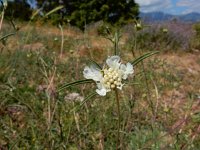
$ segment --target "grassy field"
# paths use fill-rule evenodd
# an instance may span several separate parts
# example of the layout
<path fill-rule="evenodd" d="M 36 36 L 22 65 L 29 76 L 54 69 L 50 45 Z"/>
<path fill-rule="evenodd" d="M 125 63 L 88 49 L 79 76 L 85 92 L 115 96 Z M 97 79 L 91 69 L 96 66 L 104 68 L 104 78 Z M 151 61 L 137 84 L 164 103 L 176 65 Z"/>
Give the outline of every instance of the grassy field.
<path fill-rule="evenodd" d="M 16 34 L 1 41 L 0 70 L 0 149 L 5 150 L 41 149 L 96 150 L 104 150 L 116 149 L 117 139 L 118 121 L 116 100 L 114 92 L 109 92 L 105 97 L 97 96 L 90 96 L 96 90 L 96 84 L 84 84 L 70 87 L 58 92 L 58 88 L 67 83 L 83 79 L 83 68 L 90 63 L 89 58 L 103 65 L 107 57 L 113 55 L 114 48 L 112 42 L 104 37 L 97 34 L 97 28 L 93 25 L 83 32 L 75 28 L 68 25 L 61 28 L 55 27 L 48 25 L 34 25 L 26 23 L 18 23 L 19 29 Z M 121 38 L 119 42 L 120 56 L 124 62 L 131 61 L 150 51 L 160 51 L 160 53 L 148 58 L 134 66 L 134 75 L 129 78 L 122 91 L 119 91 L 120 107 L 120 148 L 126 150 L 142 150 L 146 149 L 157 150 L 198 150 L 200 146 L 200 50 L 183 50 L 179 37 L 172 34 L 167 35 L 159 32 L 152 35 L 147 35 L 150 31 L 146 32 L 142 31 L 136 33 L 132 26 L 121 28 Z M 10 23 L 4 23 L 1 32 L 1 36 L 11 33 L 15 31 Z M 88 96 L 92 97 L 87 100 Z M 82 102 L 87 99 L 86 103 Z"/>

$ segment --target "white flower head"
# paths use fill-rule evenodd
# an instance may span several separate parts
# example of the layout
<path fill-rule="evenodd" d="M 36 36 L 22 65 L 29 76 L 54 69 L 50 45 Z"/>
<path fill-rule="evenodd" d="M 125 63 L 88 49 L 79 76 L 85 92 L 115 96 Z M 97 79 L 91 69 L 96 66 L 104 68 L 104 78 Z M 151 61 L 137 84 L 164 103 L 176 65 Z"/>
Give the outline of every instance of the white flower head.
<path fill-rule="evenodd" d="M 86 79 L 91 79 L 95 81 L 97 85 L 97 87 L 96 91 L 99 95 L 104 96 L 105 96 L 107 92 L 111 91 L 111 90 L 116 88 L 121 90 L 123 85 L 122 81 L 126 79 L 127 79 L 128 75 L 133 74 L 134 72 L 133 67 L 131 63 L 123 64 L 121 64 L 119 56 L 110 56 L 112 57 L 108 57 L 106 61 L 106 65 L 102 70 L 94 66 L 89 66 L 91 67 L 86 66 L 84 69 L 83 74 Z"/>

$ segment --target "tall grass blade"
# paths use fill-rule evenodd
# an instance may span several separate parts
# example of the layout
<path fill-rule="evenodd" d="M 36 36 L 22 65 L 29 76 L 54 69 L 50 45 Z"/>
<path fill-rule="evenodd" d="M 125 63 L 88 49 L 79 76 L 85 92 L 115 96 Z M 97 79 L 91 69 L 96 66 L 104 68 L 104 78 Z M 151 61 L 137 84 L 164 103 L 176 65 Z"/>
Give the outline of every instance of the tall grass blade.
<path fill-rule="evenodd" d="M 59 92 L 63 90 L 72 86 L 83 84 L 88 83 L 93 83 L 94 81 L 90 79 L 84 79 L 86 80 L 81 80 L 69 83 L 65 84 L 58 88 L 57 92 Z"/>
<path fill-rule="evenodd" d="M 155 52 L 150 52 L 143 55 L 137 58 L 133 61 L 130 63 L 134 66 L 138 64 L 138 63 L 149 57 L 158 53 L 160 52 L 158 51 L 153 51 Z"/>
<path fill-rule="evenodd" d="M 119 45 L 120 35 L 118 30 L 116 33 L 115 31 L 114 38 L 114 55 L 119 55 Z"/>
<path fill-rule="evenodd" d="M 44 17 L 46 17 L 55 12 L 65 7 L 62 5 L 60 6 L 59 6 L 48 12 Z"/>
<path fill-rule="evenodd" d="M 10 36 L 15 35 L 15 33 L 10 33 L 0 38 L 0 42 L 1 41 Z"/>
<path fill-rule="evenodd" d="M 39 14 L 42 9 L 40 8 L 41 9 L 37 9 L 32 15 L 30 19 L 31 20 L 32 20 L 36 17 L 35 16 Z"/>

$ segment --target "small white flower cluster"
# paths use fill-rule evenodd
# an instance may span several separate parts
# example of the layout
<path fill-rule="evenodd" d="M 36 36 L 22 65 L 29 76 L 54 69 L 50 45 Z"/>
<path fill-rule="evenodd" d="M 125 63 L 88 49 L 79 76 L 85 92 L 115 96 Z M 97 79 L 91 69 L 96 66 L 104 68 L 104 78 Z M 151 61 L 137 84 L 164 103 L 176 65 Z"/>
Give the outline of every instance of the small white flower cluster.
<path fill-rule="evenodd" d="M 91 67 L 86 66 L 83 72 L 85 78 L 87 79 L 91 79 L 95 81 L 97 85 L 98 89 L 96 89 L 96 91 L 99 95 L 104 96 L 105 96 L 107 92 L 111 91 L 111 90 L 116 88 L 121 90 L 123 85 L 121 81 L 127 79 L 128 75 L 133 74 L 134 71 L 132 66 L 131 63 L 127 63 L 126 65 L 122 64 L 121 64 L 119 56 L 110 56 L 106 61 L 106 67 L 105 67 L 101 70 L 98 68 L 94 66 L 89 66 Z"/>
<path fill-rule="evenodd" d="M 106 88 L 109 89 L 113 89 L 117 87 L 121 87 L 122 83 L 121 82 L 121 77 L 119 73 L 115 70 L 114 70 L 111 68 L 107 69 L 104 69 L 103 72 L 104 76 L 103 74 L 103 81 L 104 83 Z"/>

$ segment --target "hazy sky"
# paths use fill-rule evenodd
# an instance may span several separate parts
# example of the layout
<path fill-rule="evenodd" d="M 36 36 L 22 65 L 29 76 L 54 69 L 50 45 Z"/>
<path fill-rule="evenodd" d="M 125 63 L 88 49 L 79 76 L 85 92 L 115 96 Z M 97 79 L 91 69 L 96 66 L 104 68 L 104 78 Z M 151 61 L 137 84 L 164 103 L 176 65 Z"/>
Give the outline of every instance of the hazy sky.
<path fill-rule="evenodd" d="M 165 13 L 178 14 L 184 14 L 192 12 L 199 12 L 200 14 L 200 0 L 134 0 L 142 7 L 139 9 L 143 12 L 160 11 L 167 12 Z"/>

